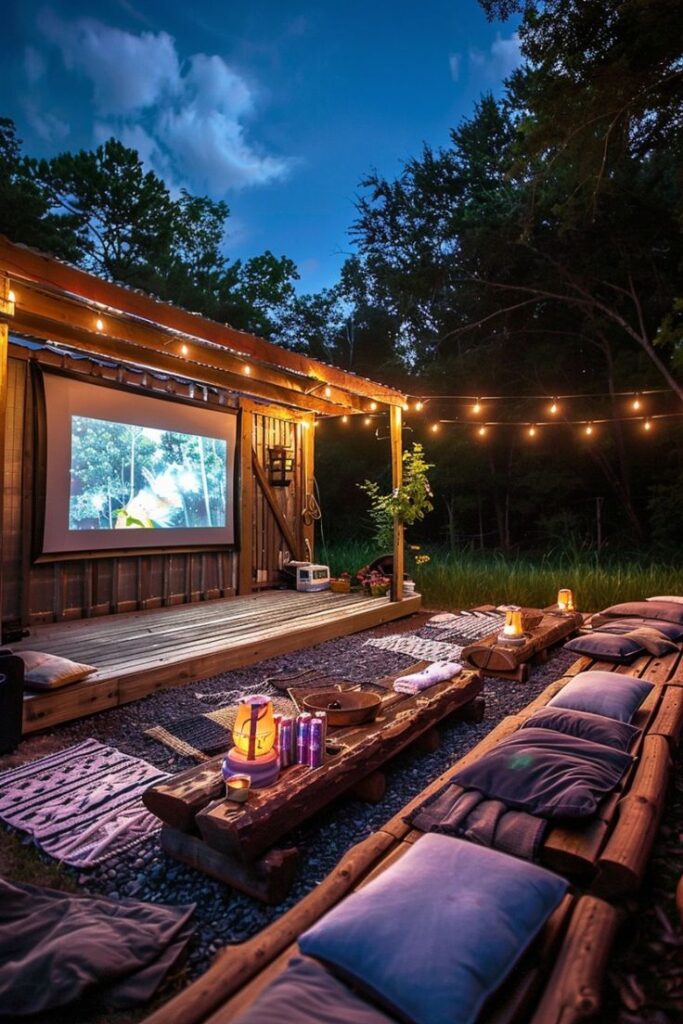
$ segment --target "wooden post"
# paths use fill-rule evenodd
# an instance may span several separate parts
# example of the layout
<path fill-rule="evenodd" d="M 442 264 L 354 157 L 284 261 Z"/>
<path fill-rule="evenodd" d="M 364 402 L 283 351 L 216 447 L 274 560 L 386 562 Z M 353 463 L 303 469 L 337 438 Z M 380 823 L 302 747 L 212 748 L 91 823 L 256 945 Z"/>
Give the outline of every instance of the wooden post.
<path fill-rule="evenodd" d="M 253 567 L 252 534 L 253 522 L 254 482 L 252 463 L 252 455 L 253 413 L 246 403 L 242 403 L 240 414 L 240 441 L 239 456 L 240 460 L 239 531 L 239 563 L 238 592 L 241 596 L 252 592 Z"/>
<path fill-rule="evenodd" d="M 390 408 L 390 434 L 391 452 L 392 486 L 394 490 L 402 485 L 402 408 L 393 404 Z M 391 594 L 391 601 L 400 601 L 403 597 L 404 551 L 404 528 L 396 517 L 394 523 L 393 568 L 393 578 Z"/>
<path fill-rule="evenodd" d="M 5 275 L 1 275 L 0 280 L 0 620 L 3 612 L 3 591 L 4 575 L 3 571 L 4 557 L 4 545 L 2 539 L 4 532 L 4 478 L 5 456 L 5 438 L 7 403 L 8 369 L 8 323 L 6 318 L 14 315 L 14 301 L 11 293 L 9 278 Z"/>
<path fill-rule="evenodd" d="M 301 509 L 303 513 L 307 513 L 309 497 L 313 497 L 314 485 L 315 431 L 315 417 L 311 416 L 308 420 L 308 428 L 302 428 L 301 446 L 303 463 L 302 474 L 304 493 L 304 504 Z M 301 521 L 301 549 L 303 553 L 307 550 L 306 541 L 310 547 L 310 561 L 315 561 L 314 547 L 315 543 L 315 520 L 307 514 L 302 514 Z M 307 557 L 303 554 L 299 557 Z"/>

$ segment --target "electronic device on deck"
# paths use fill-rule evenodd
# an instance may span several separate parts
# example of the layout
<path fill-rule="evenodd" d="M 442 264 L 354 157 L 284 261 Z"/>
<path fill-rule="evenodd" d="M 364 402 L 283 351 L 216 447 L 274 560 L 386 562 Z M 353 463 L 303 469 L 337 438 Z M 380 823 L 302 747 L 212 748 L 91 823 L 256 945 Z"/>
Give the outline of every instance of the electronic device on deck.
<path fill-rule="evenodd" d="M 283 566 L 282 570 L 291 586 L 299 592 L 315 592 L 329 589 L 330 581 L 330 571 L 328 566 L 299 561 L 291 561 Z"/>

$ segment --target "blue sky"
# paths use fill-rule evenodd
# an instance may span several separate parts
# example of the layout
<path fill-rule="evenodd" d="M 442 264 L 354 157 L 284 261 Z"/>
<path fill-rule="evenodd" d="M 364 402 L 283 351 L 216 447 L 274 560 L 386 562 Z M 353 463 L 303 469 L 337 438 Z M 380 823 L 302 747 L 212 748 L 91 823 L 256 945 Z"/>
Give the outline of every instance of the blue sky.
<path fill-rule="evenodd" d="M 292 257 L 301 271 L 300 291 L 314 291 L 335 282 L 339 266 L 351 249 L 347 234 L 361 177 L 372 168 L 389 177 L 399 173 L 402 161 L 420 152 L 423 141 L 436 146 L 447 142 L 449 132 L 485 90 L 499 91 L 503 79 L 519 60 L 514 24 L 488 24 L 476 0 L 393 0 L 295 2 L 207 0 L 174 3 L 167 0 L 54 0 L 49 3 L 11 0 L 0 44 L 0 115 L 14 118 L 28 154 L 45 155 L 94 146 L 112 134 L 138 149 L 146 162 L 172 186 L 227 200 L 231 210 L 226 250 L 231 257 L 248 257 L 268 249 Z"/>

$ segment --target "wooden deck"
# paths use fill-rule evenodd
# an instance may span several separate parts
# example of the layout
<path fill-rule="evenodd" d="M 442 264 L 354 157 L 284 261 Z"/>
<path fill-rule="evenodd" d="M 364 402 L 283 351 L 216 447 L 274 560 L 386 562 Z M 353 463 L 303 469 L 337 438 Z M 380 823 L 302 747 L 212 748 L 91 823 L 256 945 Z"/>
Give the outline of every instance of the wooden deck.
<path fill-rule="evenodd" d="M 23 723 L 24 735 L 138 699 L 153 692 L 197 680 L 274 656 L 369 628 L 412 614 L 419 609 L 421 601 L 419 594 L 393 603 L 387 598 L 367 598 L 356 594 L 342 595 L 330 593 L 302 594 L 291 591 L 272 591 L 241 597 L 34 627 L 29 638 L 14 646 L 15 651 L 34 650 L 55 654 L 97 666 L 98 672 L 80 683 L 54 691 L 25 695 Z"/>

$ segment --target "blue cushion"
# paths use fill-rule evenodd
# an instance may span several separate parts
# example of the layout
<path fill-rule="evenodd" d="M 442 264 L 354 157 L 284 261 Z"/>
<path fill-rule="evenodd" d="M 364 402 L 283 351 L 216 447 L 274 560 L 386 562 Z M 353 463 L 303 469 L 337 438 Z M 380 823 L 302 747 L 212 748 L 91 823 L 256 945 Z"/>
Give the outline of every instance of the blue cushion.
<path fill-rule="evenodd" d="M 635 677 L 608 671 L 592 670 L 577 674 L 558 694 L 549 701 L 548 706 L 564 708 L 605 716 L 623 722 L 630 722 L 637 709 L 652 689 L 654 685 Z"/>
<path fill-rule="evenodd" d="M 491 750 L 453 775 L 453 781 L 466 789 L 475 789 L 491 799 L 502 801 L 509 807 L 547 818 L 584 818 L 592 815 L 603 797 L 614 789 L 632 762 L 630 755 L 613 748 L 561 733 L 541 728 L 522 729 L 499 743 Z"/>
<path fill-rule="evenodd" d="M 392 1024 L 392 1019 L 356 995 L 344 984 L 335 978 L 317 961 L 295 956 L 284 969 L 259 995 L 251 1006 L 234 1020 L 234 1024 L 337 1024 Z"/>
<path fill-rule="evenodd" d="M 500 986 L 564 896 L 568 882 L 546 870 L 498 852 L 446 836 L 430 834 L 420 838 L 410 850 L 381 875 L 342 902 L 299 938 L 301 951 L 333 965 L 343 976 L 351 977 L 391 1011 L 417 1024 L 472 1024 L 486 1000 Z"/>
<path fill-rule="evenodd" d="M 628 750 L 640 730 L 632 725 L 599 715 L 559 708 L 547 707 L 539 710 L 526 720 L 521 729 L 536 728 L 545 728 L 624 751 Z"/>
<path fill-rule="evenodd" d="M 595 630 L 589 633 L 580 635 L 564 644 L 564 649 L 571 652 L 614 663 L 623 664 L 631 660 L 644 650 L 642 644 L 628 636 Z"/>

